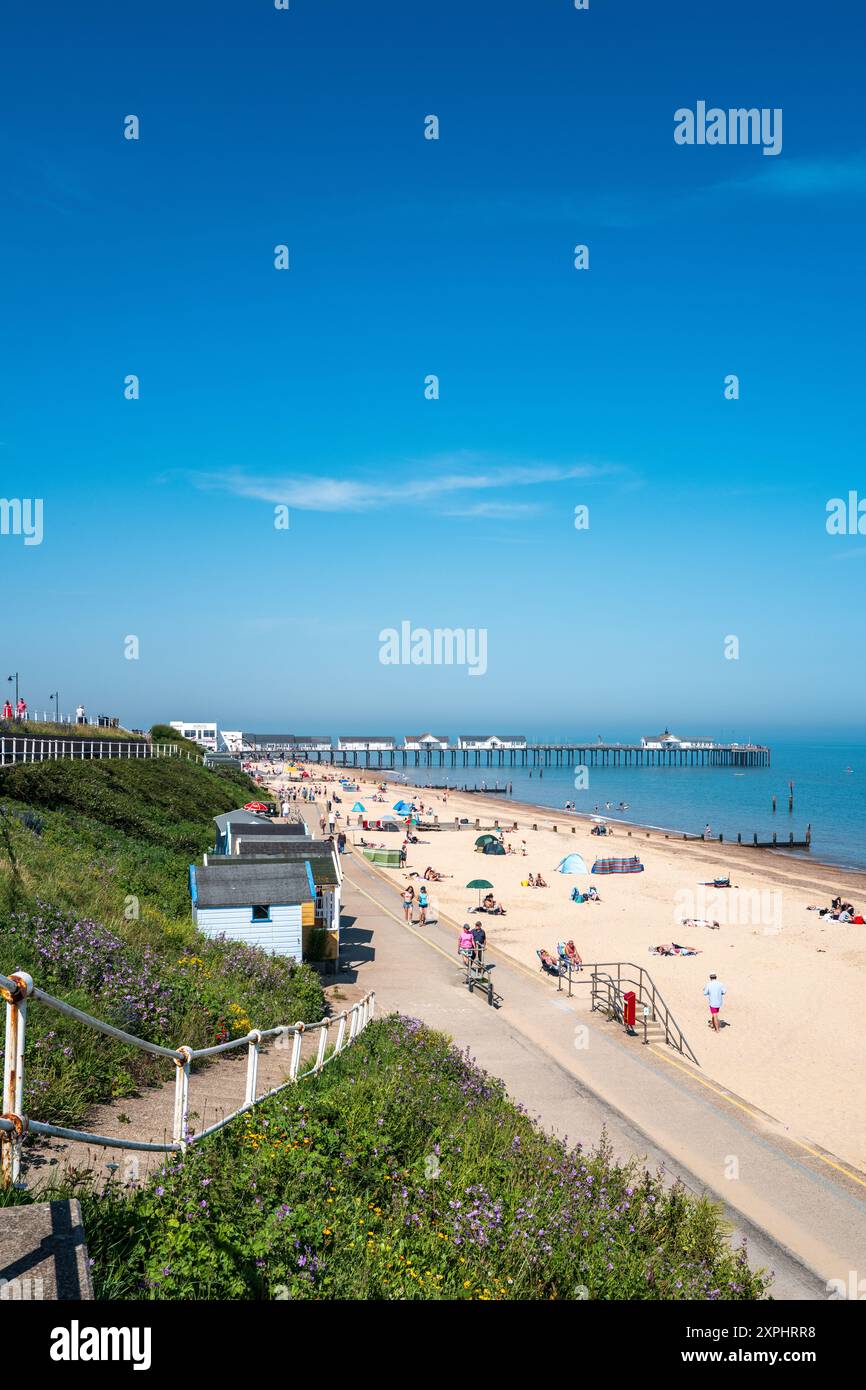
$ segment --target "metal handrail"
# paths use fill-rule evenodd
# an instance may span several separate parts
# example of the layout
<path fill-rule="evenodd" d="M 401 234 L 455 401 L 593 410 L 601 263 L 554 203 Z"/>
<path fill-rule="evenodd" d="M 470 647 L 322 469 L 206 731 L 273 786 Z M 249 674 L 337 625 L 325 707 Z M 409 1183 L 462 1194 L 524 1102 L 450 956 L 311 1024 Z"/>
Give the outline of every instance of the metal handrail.
<path fill-rule="evenodd" d="M 254 1029 L 243 1036 L 215 1046 L 196 1049 L 183 1045 L 173 1049 L 144 1040 L 74 1007 L 36 987 L 29 973 L 17 970 L 10 976 L 0 975 L 0 995 L 6 1002 L 6 1021 L 2 1112 L 0 1116 L 0 1187 L 9 1187 L 19 1180 L 22 1143 L 25 1132 L 122 1149 L 152 1152 L 180 1152 L 222 1129 L 240 1115 L 294 1083 L 319 1072 L 357 1038 L 374 1016 L 375 995 L 372 991 L 342 1013 L 308 1024 L 301 1021 L 260 1030 Z M 99 1135 L 30 1119 L 23 1111 L 25 1038 L 28 1002 L 36 1002 L 137 1049 L 173 1060 L 176 1069 L 173 1137 L 170 1142 L 159 1143 Z M 188 1128 L 190 1071 L 193 1061 L 242 1047 L 247 1046 L 247 1071 L 244 1104 L 200 1133 L 191 1135 Z M 277 1038 L 277 1046 L 291 1046 L 288 1080 L 263 1094 L 257 1095 L 258 1057 L 263 1042 Z M 314 1062 L 302 1072 L 299 1067 L 304 1034 L 319 1034 Z M 328 1052 L 329 1033 L 335 1025 L 337 1031 L 332 1050 Z"/>
<path fill-rule="evenodd" d="M 558 990 L 562 991 L 562 980 L 567 977 L 569 997 L 572 993 L 572 984 L 589 983 L 594 999 L 593 980 L 607 970 L 616 971 L 616 979 L 609 977 L 621 996 L 623 983 L 637 986 L 639 1003 L 649 1002 L 652 1020 L 658 1022 L 657 1015 L 661 1014 L 661 1021 L 665 1029 L 665 1042 L 687 1057 L 697 1066 L 701 1065 L 648 971 L 643 967 L 631 962 L 614 961 L 610 962 L 582 963 L 583 980 L 575 979 L 571 964 L 564 975 L 561 965 Z M 624 970 L 637 971 L 637 977 L 622 974 Z"/>
<path fill-rule="evenodd" d="M 0 739 L 0 765 L 68 758 L 83 760 L 126 758 L 181 757 L 202 764 L 205 757 L 194 754 L 171 743 L 152 743 L 146 740 L 128 741 L 116 739 L 82 738 L 68 739 L 43 736 L 3 735 Z"/>

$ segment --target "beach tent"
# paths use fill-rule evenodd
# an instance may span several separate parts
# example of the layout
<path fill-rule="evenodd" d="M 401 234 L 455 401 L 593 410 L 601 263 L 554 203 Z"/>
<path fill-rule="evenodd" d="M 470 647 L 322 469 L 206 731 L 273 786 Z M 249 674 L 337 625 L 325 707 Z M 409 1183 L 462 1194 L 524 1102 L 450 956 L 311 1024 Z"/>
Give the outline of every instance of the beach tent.
<path fill-rule="evenodd" d="M 493 839 L 482 847 L 481 852 L 486 855 L 505 855 L 505 848 L 499 840 Z"/>
<path fill-rule="evenodd" d="M 586 864 L 582 856 L 577 853 L 570 853 L 563 859 L 557 867 L 556 872 L 574 874 L 585 874 L 589 872 Z"/>
<path fill-rule="evenodd" d="M 599 859 L 594 862 L 591 873 L 596 874 L 629 873 L 644 872 L 644 867 L 637 856 L 628 858 L 609 858 Z"/>
<path fill-rule="evenodd" d="M 484 833 L 475 840 L 475 844 L 476 848 L 480 848 L 492 841 L 497 841 L 499 836 L 489 833 Z"/>
<path fill-rule="evenodd" d="M 365 809 L 364 805 L 358 801 L 352 807 L 352 813 L 363 813 Z"/>
<path fill-rule="evenodd" d="M 411 804 L 402 800 L 394 805 L 393 809 L 402 815 L 411 814 L 413 808 Z"/>

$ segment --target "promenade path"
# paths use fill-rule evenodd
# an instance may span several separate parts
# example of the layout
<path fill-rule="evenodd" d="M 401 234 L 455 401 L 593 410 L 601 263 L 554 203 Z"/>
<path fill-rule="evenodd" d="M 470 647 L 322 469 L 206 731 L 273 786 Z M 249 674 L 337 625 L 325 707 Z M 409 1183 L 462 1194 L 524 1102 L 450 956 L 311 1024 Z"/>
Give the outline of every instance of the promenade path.
<path fill-rule="evenodd" d="M 397 887 L 356 852 L 345 855 L 343 983 L 377 991 L 377 1014 L 395 1011 L 415 1016 L 448 1034 L 487 1070 L 503 1079 L 512 1098 L 521 1103 L 548 1131 L 592 1147 L 605 1131 L 617 1157 L 644 1156 L 651 1167 L 662 1166 L 694 1193 L 706 1192 L 722 1203 L 737 1237 L 747 1237 L 752 1264 L 775 1271 L 774 1297 L 784 1299 L 826 1299 L 827 1281 L 866 1277 L 866 1177 L 701 1074 L 664 1043 L 646 1045 L 590 1009 L 588 984 L 578 986 L 572 999 L 556 990 L 556 981 L 535 974 L 495 950 L 488 952 L 503 1006 L 491 1009 L 483 996 L 468 994 L 455 952 L 457 924 L 445 918 L 424 928 L 405 926 Z M 699 1048 L 724 1041 L 710 1037 L 689 1039 Z"/>

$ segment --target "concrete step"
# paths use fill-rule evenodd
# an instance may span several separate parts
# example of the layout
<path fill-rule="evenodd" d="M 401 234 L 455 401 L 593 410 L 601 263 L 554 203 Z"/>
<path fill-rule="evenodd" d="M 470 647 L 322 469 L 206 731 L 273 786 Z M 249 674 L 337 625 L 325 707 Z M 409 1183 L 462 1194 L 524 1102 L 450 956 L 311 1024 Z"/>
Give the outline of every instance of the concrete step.
<path fill-rule="evenodd" d="M 0 1300 L 67 1301 L 89 1300 L 94 1298 L 80 1204 L 76 1199 L 0 1208 Z"/>

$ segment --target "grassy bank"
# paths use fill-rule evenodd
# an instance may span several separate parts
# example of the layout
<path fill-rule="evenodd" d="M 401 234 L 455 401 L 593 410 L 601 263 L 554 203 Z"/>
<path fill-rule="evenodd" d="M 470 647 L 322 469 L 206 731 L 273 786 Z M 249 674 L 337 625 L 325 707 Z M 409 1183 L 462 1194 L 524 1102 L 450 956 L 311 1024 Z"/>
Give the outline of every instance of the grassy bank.
<path fill-rule="evenodd" d="M 604 1150 L 588 1154 L 546 1137 L 503 1093 L 503 1088 L 437 1035 L 412 1020 L 393 1017 L 376 1023 L 320 1076 L 274 1098 L 166 1168 L 139 1190 L 115 1190 L 101 1199 L 83 1193 L 85 1220 L 97 1291 L 101 1298 L 534 1299 L 752 1299 L 766 1296 L 767 1279 L 750 1271 L 743 1251 L 731 1249 L 714 1207 L 638 1168 L 616 1165 Z"/>
<path fill-rule="evenodd" d="M 234 771 L 211 772 L 192 762 L 167 760 L 23 763 L 0 769 L 0 970 L 27 969 L 42 989 L 137 1035 L 163 1044 L 201 1046 L 245 1033 L 250 1027 L 322 1017 L 323 995 L 316 972 L 241 944 L 205 940 L 191 921 L 187 866 L 214 842 L 213 816 L 242 804 L 253 789 L 248 779 Z M 29 1010 L 25 1108 L 32 1117 L 67 1124 L 79 1124 L 91 1104 L 131 1094 L 145 1083 L 165 1074 L 165 1065 L 36 1005 Z"/>
<path fill-rule="evenodd" d="M 29 738 L 42 738 L 66 740 L 84 740 L 133 742 L 144 741 L 145 736 L 141 734 L 134 734 L 127 730 L 119 728 L 104 728 L 90 724 L 70 724 L 28 719 L 20 721 L 16 720 L 0 720 L 0 735 Z"/>

